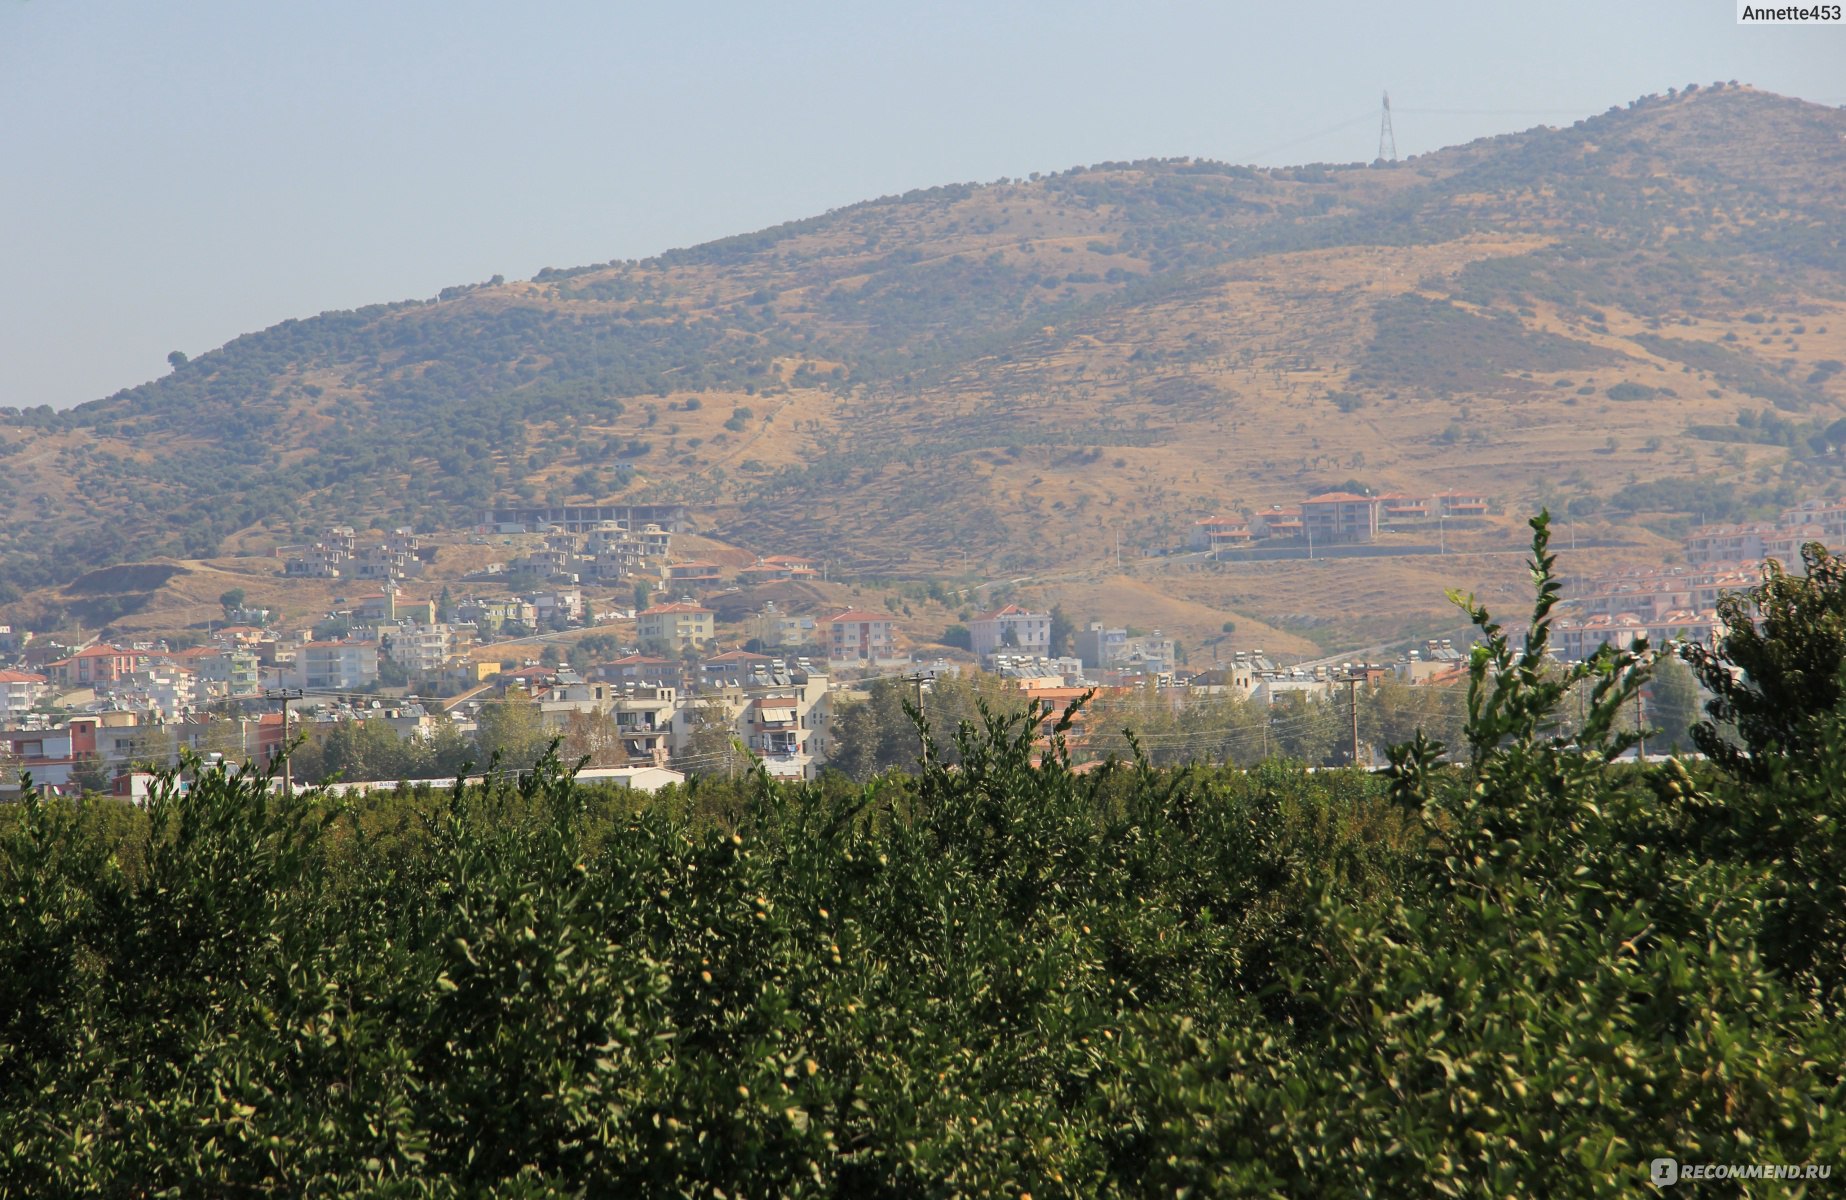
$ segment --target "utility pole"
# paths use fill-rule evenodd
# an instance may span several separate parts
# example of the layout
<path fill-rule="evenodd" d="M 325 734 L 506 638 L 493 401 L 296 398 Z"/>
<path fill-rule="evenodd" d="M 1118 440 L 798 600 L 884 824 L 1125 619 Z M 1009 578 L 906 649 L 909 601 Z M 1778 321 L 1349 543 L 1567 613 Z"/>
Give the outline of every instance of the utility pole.
<path fill-rule="evenodd" d="M 923 684 L 926 678 L 920 671 L 904 677 L 913 684 L 915 696 L 915 706 L 919 719 L 919 750 L 920 756 L 926 749 L 923 716 Z"/>
<path fill-rule="evenodd" d="M 1637 748 L 1637 763 L 1644 763 L 1646 756 L 1644 699 L 1643 692 L 1638 689 L 1635 694 L 1637 733 L 1638 737 Z"/>
<path fill-rule="evenodd" d="M 1359 673 L 1349 673 L 1346 680 L 1349 690 L 1351 750 L 1351 761 L 1354 766 L 1358 765 L 1360 752 L 1359 719 L 1357 703 L 1357 687 L 1360 677 Z"/>
<path fill-rule="evenodd" d="M 292 756 L 290 752 L 290 742 L 289 703 L 291 699 L 300 699 L 305 696 L 302 688 L 278 688 L 265 691 L 267 697 L 281 699 L 282 723 L 281 750 L 283 757 L 283 793 L 285 797 L 292 797 Z"/>

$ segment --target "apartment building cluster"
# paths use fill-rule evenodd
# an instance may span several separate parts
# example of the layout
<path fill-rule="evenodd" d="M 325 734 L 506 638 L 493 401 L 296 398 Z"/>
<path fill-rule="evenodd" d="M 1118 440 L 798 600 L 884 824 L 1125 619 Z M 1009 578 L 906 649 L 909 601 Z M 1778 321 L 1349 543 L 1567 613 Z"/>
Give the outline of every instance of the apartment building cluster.
<path fill-rule="evenodd" d="M 898 645 L 898 621 L 890 614 L 850 608 L 815 617 L 790 615 L 770 604 L 746 622 L 757 631 L 757 641 L 767 647 L 817 646 L 823 649 L 830 669 L 871 671 L 908 662 Z M 641 645 L 655 653 L 681 653 L 709 646 L 716 638 L 716 611 L 689 598 L 658 603 L 636 614 L 636 635 Z"/>
<path fill-rule="evenodd" d="M 1830 498 L 1810 501 L 1783 511 L 1775 521 L 1703 525 L 1692 530 L 1683 541 L 1685 562 L 1695 566 L 1733 565 L 1753 568 L 1772 557 L 1787 565 L 1799 564 L 1802 545 L 1816 541 L 1836 553 L 1846 549 L 1846 499 Z"/>
<path fill-rule="evenodd" d="M 71 649 L 48 639 L 29 648 L 0 673 L 0 726 L 39 725 L 56 699 L 73 695 L 95 710 L 150 713 L 162 718 L 174 718 L 225 699 L 255 694 L 260 690 L 263 648 L 259 630 L 232 627 L 216 631 L 210 644 L 175 650 L 163 642 L 122 645 L 99 643 Z"/>
<path fill-rule="evenodd" d="M 1126 627 L 1108 627 L 1104 623 L 1092 621 L 1072 636 L 1077 656 L 1086 668 L 1099 672 L 1104 679 L 1111 672 L 1133 675 L 1157 675 L 1177 670 L 1177 647 L 1174 639 L 1157 629 L 1150 634 L 1132 634 Z"/>
<path fill-rule="evenodd" d="M 1724 630 L 1715 608 L 1721 595 L 1750 588 L 1758 581 L 1757 569 L 1729 562 L 1722 565 L 1634 569 L 1567 579 L 1564 586 L 1565 602 L 1553 627 L 1553 652 L 1565 660 L 1583 660 L 1605 644 L 1624 648 L 1640 637 L 1657 646 L 1680 640 L 1712 645 Z"/>
<path fill-rule="evenodd" d="M 1566 605 L 1554 627 L 1553 642 L 1557 654 L 1568 659 L 1584 659 L 1605 643 L 1624 647 L 1643 636 L 1654 646 L 1680 640 L 1713 645 L 1725 632 L 1715 607 L 1721 595 L 1748 590 L 1761 581 L 1761 564 L 1770 557 L 1799 568 L 1801 548 L 1812 541 L 1837 552 L 1846 547 L 1846 499 L 1817 499 L 1785 510 L 1773 521 L 1703 525 L 1694 529 L 1683 539 L 1685 565 L 1620 571 L 1568 580 L 1565 587 Z"/>
<path fill-rule="evenodd" d="M 1370 543 L 1383 532 L 1409 530 L 1451 522 L 1479 521 L 1491 514 L 1490 500 L 1480 493 L 1452 491 L 1423 495 L 1393 492 L 1374 496 L 1335 490 L 1311 496 L 1294 505 L 1276 505 L 1245 516 L 1214 516 L 1193 523 L 1189 548 L 1213 553 L 1251 548 L 1257 544 L 1326 546 Z"/>
<path fill-rule="evenodd" d="M 774 779 L 814 779 L 831 752 L 829 732 L 833 701 L 828 675 L 803 658 L 787 659 L 733 650 L 693 664 L 635 653 L 578 673 L 566 667 L 534 667 L 507 673 L 497 679 L 497 694 L 472 704 L 527 700 L 536 705 L 546 729 L 562 734 L 575 714 L 608 716 L 617 732 L 616 765 L 664 767 L 675 761 L 703 773 L 751 769 L 753 756 Z M 750 753 L 736 754 L 733 741 Z"/>
<path fill-rule="evenodd" d="M 731 587 L 739 589 L 772 583 L 823 578 L 821 560 L 799 555 L 772 555 L 756 558 L 751 564 L 740 567 L 728 567 L 711 561 L 693 560 L 668 563 L 662 576 L 668 586 L 675 589 L 710 591 Z"/>
<path fill-rule="evenodd" d="M 408 527 L 394 529 L 380 542 L 361 545 L 352 526 L 339 525 L 328 528 L 320 539 L 308 545 L 278 547 L 274 555 L 284 559 L 284 576 L 292 578 L 346 579 L 390 581 L 421 576 L 424 570 L 422 539 Z"/>
<path fill-rule="evenodd" d="M 613 586 L 637 579 L 659 579 L 671 552 L 672 532 L 652 522 L 634 530 L 621 521 L 604 521 L 587 528 L 569 529 L 554 527 L 545 532 L 543 543 L 513 559 L 509 565 L 512 572 L 532 574 L 544 579 L 566 579 L 572 583 Z"/>

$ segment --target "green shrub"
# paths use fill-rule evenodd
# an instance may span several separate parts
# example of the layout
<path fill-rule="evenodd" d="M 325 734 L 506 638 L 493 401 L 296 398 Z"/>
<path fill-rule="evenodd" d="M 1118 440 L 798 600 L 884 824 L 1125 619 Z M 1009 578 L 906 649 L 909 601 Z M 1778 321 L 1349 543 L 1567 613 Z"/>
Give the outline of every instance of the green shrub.
<path fill-rule="evenodd" d="M 1722 833 L 1788 804 L 1815 830 L 1838 829 L 1838 774 L 1766 771 L 1764 783 L 1615 761 L 1633 740 L 1616 719 L 1646 676 L 1647 651 L 1611 651 L 1563 671 L 1546 657 L 1555 584 L 1544 518 L 1534 523 L 1538 605 L 1518 644 L 1480 608 L 1460 762 L 1423 735 L 1395 751 L 1388 777 L 1270 762 L 1249 772 L 1131 760 L 1076 774 L 1063 747 L 1080 713 L 990 714 L 941 737 L 925 729 L 918 772 L 855 783 L 697 782 L 650 798 L 577 785 L 555 760 L 446 795 L 408 789 L 341 802 L 214 770 L 163 780 L 148 807 L 29 798 L 0 816 L 0 1195 L 1273 1195 L 1619 1196 L 1635 1193 L 1653 1156 L 1716 1162 L 1837 1162 L 1845 1144 L 1841 1026 L 1813 963 L 1787 954 L 1777 906 L 1839 884 L 1838 861 Z M 1829 763 L 1841 760 L 1840 722 L 1818 718 L 1804 729 Z M 1591 693 L 1574 734 L 1562 730 L 1573 691 Z"/>

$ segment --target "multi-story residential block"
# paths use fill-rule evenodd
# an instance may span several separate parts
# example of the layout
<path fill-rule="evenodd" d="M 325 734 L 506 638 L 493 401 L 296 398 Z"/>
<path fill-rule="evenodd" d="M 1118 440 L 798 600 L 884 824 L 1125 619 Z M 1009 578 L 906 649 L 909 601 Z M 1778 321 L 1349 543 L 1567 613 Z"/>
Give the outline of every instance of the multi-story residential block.
<path fill-rule="evenodd" d="M 364 580 L 391 580 L 421 576 L 425 567 L 422 562 L 414 553 L 393 551 L 384 546 L 372 546 L 362 551 L 346 564 L 345 571 L 354 578 Z"/>
<path fill-rule="evenodd" d="M 1569 609 L 1564 615 L 1575 617 L 1606 616 L 1631 613 L 1648 622 L 1670 611 L 1702 611 L 1715 609 L 1719 599 L 1727 593 L 1747 590 L 1760 580 L 1756 567 L 1728 564 L 1623 571 L 1566 580 L 1564 593 Z"/>
<path fill-rule="evenodd" d="M 814 644 L 819 638 L 817 619 L 810 616 L 799 616 L 786 613 L 772 600 L 754 617 L 752 627 L 754 636 L 768 647 L 794 647 Z"/>
<path fill-rule="evenodd" d="M 361 689 L 377 681 L 379 648 L 376 642 L 315 641 L 307 643 L 298 650 L 293 678 L 295 686 L 312 691 L 347 691 Z"/>
<path fill-rule="evenodd" d="M 829 661 L 835 664 L 870 665 L 896 657 L 896 621 L 888 615 L 859 610 L 850 610 L 830 616 L 818 625 L 824 629 Z"/>
<path fill-rule="evenodd" d="M 772 671 L 751 677 L 742 687 L 726 687 L 702 697 L 698 706 L 682 706 L 676 722 L 676 744 L 683 748 L 696 725 L 714 706 L 726 715 L 738 740 L 762 761 L 764 769 L 774 778 L 790 780 L 814 779 L 829 756 L 831 713 L 827 676 L 812 671 Z"/>
<path fill-rule="evenodd" d="M 581 622 L 584 611 L 584 602 L 581 590 L 570 588 L 537 593 L 533 594 L 531 598 L 535 608 L 538 621 L 541 626 L 549 626 L 560 621 L 573 624 Z"/>
<path fill-rule="evenodd" d="M 233 697 L 253 695 L 261 690 L 261 668 L 258 654 L 248 650 L 239 649 L 230 651 L 222 656 L 225 665 L 224 678 L 228 695 Z"/>
<path fill-rule="evenodd" d="M 1074 647 L 1079 658 L 1085 668 L 1098 669 L 1114 666 L 1125 658 L 1125 649 L 1128 635 L 1125 628 L 1108 628 L 1101 622 L 1092 621 L 1082 630 L 1076 632 L 1073 637 Z"/>
<path fill-rule="evenodd" d="M 1378 498 L 1343 492 L 1330 492 L 1308 498 L 1302 502 L 1301 510 L 1304 534 L 1313 545 L 1324 545 L 1364 543 L 1375 539 L 1379 528 L 1380 502 Z"/>
<path fill-rule="evenodd" d="M 637 615 L 637 635 L 644 644 L 663 644 L 676 651 L 710 642 L 715 636 L 715 615 L 713 611 L 695 603 L 680 601 L 652 606 Z"/>
<path fill-rule="evenodd" d="M 6 670 L 0 670 L 0 722 L 11 722 L 22 718 L 38 704 L 46 693 L 47 677 L 36 673 Z"/>
<path fill-rule="evenodd" d="M 1678 610 L 1663 613 L 1648 621 L 1633 613 L 1558 619 L 1553 625 L 1552 644 L 1554 653 L 1566 661 L 1587 659 L 1606 643 L 1625 649 L 1638 637 L 1645 637 L 1651 645 L 1662 646 L 1673 641 L 1685 641 L 1709 645 L 1722 635 L 1724 626 L 1715 613 Z"/>
<path fill-rule="evenodd" d="M 753 677 L 769 672 L 776 661 L 768 656 L 741 650 L 733 650 L 701 660 L 698 669 L 699 690 L 703 693 L 727 687 L 740 687 Z"/>
<path fill-rule="evenodd" d="M 1050 612 L 1034 612 L 1011 603 L 970 622 L 972 650 L 984 660 L 999 650 L 1018 655 L 1050 657 Z"/>
<path fill-rule="evenodd" d="M 1788 565 L 1801 563 L 1802 548 L 1809 543 L 1829 544 L 1829 540 L 1823 527 L 1817 524 L 1780 526 L 1773 534 L 1763 538 L 1763 557 Z"/>
<path fill-rule="evenodd" d="M 1255 522 L 1266 538 L 1278 541 L 1301 539 L 1304 529 L 1301 506 L 1272 506 L 1258 514 Z"/>
<path fill-rule="evenodd" d="M 1763 560 L 1765 540 L 1775 537 L 1778 527 L 1766 521 L 1740 524 L 1717 524 L 1698 526 L 1684 538 L 1683 547 L 1687 562 L 1696 565 L 1727 563 L 1759 563 Z"/>
<path fill-rule="evenodd" d="M 380 646 L 383 654 L 407 672 L 428 674 L 442 670 L 456 655 L 463 653 L 474 643 L 473 631 L 467 627 L 443 623 L 423 624 L 409 622 L 393 626 L 381 626 L 380 631 Z"/>
<path fill-rule="evenodd" d="M 193 710 L 199 699 L 199 682 L 194 672 L 167 662 L 153 662 L 139 672 L 110 686 L 110 696 L 113 703 L 130 711 L 157 714 L 163 720 L 171 720 Z"/>
<path fill-rule="evenodd" d="M 112 645 L 96 645 L 81 651 L 69 657 L 46 664 L 46 675 L 61 686 L 80 687 L 111 683 L 124 679 L 145 667 L 151 656 L 147 651 L 120 648 Z"/>
<path fill-rule="evenodd" d="M 631 685 L 611 691 L 607 709 L 615 723 L 629 765 L 665 766 L 671 754 L 675 715 L 681 707 L 676 688 L 669 686 Z"/>
<path fill-rule="evenodd" d="M 1177 642 L 1157 629 L 1153 633 L 1128 637 L 1124 642 L 1121 651 L 1121 658 L 1113 666 L 1135 669 L 1148 673 L 1172 672 L 1177 666 Z"/>
<path fill-rule="evenodd" d="M 546 579 L 565 574 L 580 562 L 578 556 L 569 549 L 547 545 L 527 552 L 514 559 L 510 566 L 513 572 L 527 573 Z"/>
<path fill-rule="evenodd" d="M 470 597 L 456 603 L 457 614 L 463 623 L 473 624 L 481 633 L 496 634 L 504 625 L 515 624 L 531 628 L 537 625 L 537 609 L 528 601 L 516 599 L 482 599 Z"/>

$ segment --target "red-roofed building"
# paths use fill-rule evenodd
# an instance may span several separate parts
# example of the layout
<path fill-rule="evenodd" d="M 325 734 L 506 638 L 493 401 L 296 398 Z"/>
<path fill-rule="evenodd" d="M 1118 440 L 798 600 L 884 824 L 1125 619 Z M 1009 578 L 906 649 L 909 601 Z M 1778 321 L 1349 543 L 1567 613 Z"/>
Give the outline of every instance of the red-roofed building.
<path fill-rule="evenodd" d="M 1194 523 L 1191 536 L 1192 549 L 1214 552 L 1229 549 L 1240 549 L 1252 544 L 1253 535 L 1248 523 L 1239 517 L 1215 516 Z"/>
<path fill-rule="evenodd" d="M 1687 562 L 1694 565 L 1742 563 L 1761 563 L 1765 556 L 1765 543 L 1776 536 L 1779 527 L 1766 521 L 1742 524 L 1713 524 L 1696 527 L 1684 539 L 1684 549 Z"/>
<path fill-rule="evenodd" d="M 1383 524 L 1392 525 L 1425 521 L 1431 517 L 1431 502 L 1429 498 L 1414 496 L 1402 493 L 1384 493 L 1377 497 L 1380 507 L 1380 519 Z"/>
<path fill-rule="evenodd" d="M 637 615 L 637 635 L 642 642 L 663 644 L 676 651 L 710 642 L 715 636 L 715 615 L 713 611 L 695 603 L 673 602 L 652 606 Z"/>
<path fill-rule="evenodd" d="M 588 678 L 617 684 L 655 687 L 662 686 L 677 686 L 681 676 L 681 664 L 674 660 L 642 654 L 633 654 L 592 667 L 587 674 Z"/>
<path fill-rule="evenodd" d="M 1265 537 L 1278 540 L 1299 539 L 1303 533 L 1303 521 L 1300 506 L 1272 506 L 1258 515 L 1257 521 Z"/>
<path fill-rule="evenodd" d="M 550 686 L 558 678 L 558 668 L 541 665 L 534 665 L 500 672 L 496 677 L 501 683 L 522 686 L 534 692 Z"/>
<path fill-rule="evenodd" d="M 672 585 L 708 586 L 721 583 L 722 567 L 716 563 L 700 561 L 689 561 L 669 564 L 666 569 L 666 581 Z"/>
<path fill-rule="evenodd" d="M 1027 657 L 1048 657 L 1050 652 L 1050 613 L 1030 611 L 1017 605 L 1009 604 L 970 623 L 971 645 L 975 654 L 984 659 L 1000 651 Z"/>
<path fill-rule="evenodd" d="M 1330 492 L 1304 499 L 1301 508 L 1304 531 L 1311 544 L 1326 545 L 1370 542 L 1376 538 L 1379 526 L 1380 502 L 1377 498 L 1344 492 Z"/>
<path fill-rule="evenodd" d="M 754 675 L 759 675 L 768 671 L 774 660 L 768 656 L 738 649 L 730 651 L 702 660 L 699 666 L 700 688 L 709 688 L 728 683 L 734 687 Z"/>
<path fill-rule="evenodd" d="M 43 698 L 48 680 L 44 675 L 20 671 L 0 670 L 0 721 L 15 720 L 25 715 Z"/>
<path fill-rule="evenodd" d="M 859 610 L 850 610 L 828 617 L 823 624 L 830 662 L 870 664 L 895 657 L 897 653 L 895 637 L 896 623 L 889 615 Z"/>
<path fill-rule="evenodd" d="M 48 664 L 46 670 L 49 678 L 62 686 L 78 687 L 117 682 L 145 668 L 151 656 L 145 652 L 123 649 L 109 645 L 97 645 L 81 651 L 67 658 Z"/>
<path fill-rule="evenodd" d="M 1437 494 L 1433 499 L 1439 507 L 1439 515 L 1449 519 L 1483 518 L 1489 515 L 1490 505 L 1487 497 L 1477 493 L 1457 491 L 1450 491 Z"/>

